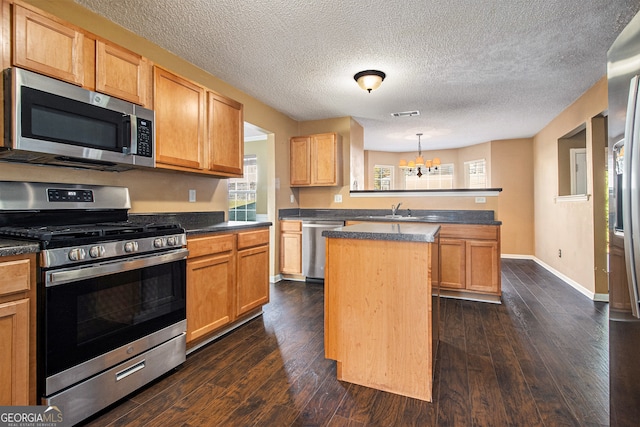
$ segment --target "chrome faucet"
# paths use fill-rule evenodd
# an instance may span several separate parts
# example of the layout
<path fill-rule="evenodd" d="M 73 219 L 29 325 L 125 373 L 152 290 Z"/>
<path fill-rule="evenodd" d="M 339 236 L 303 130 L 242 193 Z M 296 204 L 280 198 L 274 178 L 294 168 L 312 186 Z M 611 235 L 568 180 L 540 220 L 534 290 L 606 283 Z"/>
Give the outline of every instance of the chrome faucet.
<path fill-rule="evenodd" d="M 398 210 L 402 204 L 402 202 L 401 202 L 396 205 L 392 205 L 391 209 L 392 215 L 393 216 L 395 216 L 396 215 Z"/>

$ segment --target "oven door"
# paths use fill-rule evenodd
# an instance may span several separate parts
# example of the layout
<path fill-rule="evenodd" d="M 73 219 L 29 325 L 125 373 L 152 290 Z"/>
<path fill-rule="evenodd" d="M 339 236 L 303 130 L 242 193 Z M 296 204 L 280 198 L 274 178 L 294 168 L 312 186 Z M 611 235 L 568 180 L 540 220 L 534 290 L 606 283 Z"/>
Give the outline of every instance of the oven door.
<path fill-rule="evenodd" d="M 115 261 L 42 272 L 44 287 L 40 324 L 40 379 L 47 381 L 41 384 L 41 395 L 47 396 L 98 373 L 122 361 L 126 360 L 185 332 L 186 326 L 186 263 L 187 249 L 182 248 L 172 251 Z"/>

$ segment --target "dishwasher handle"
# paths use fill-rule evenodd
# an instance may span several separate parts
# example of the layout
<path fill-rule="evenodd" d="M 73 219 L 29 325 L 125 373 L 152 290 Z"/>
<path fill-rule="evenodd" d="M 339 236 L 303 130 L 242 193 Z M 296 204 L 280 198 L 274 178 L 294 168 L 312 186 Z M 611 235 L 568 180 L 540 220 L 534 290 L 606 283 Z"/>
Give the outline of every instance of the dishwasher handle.
<path fill-rule="evenodd" d="M 327 228 L 332 227 L 330 226 L 337 227 L 344 226 L 344 222 L 334 222 L 328 223 L 330 222 L 318 223 L 304 223 L 303 221 L 302 227 L 305 228 Z"/>

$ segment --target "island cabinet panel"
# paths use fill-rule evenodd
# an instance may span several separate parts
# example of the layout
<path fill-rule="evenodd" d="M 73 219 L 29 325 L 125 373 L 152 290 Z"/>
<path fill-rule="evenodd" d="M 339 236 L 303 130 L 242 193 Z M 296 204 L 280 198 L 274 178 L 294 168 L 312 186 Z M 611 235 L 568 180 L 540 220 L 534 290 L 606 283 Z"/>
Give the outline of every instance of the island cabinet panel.
<path fill-rule="evenodd" d="M 432 394 L 433 366 L 432 347 L 433 308 L 431 278 L 431 259 L 432 243 L 418 242 L 327 238 L 327 258 L 325 282 L 325 357 L 337 360 L 337 379 L 431 402 Z"/>
<path fill-rule="evenodd" d="M 19 5 L 13 4 L 13 64 L 19 67 L 43 74 L 81 86 L 84 84 L 83 58 L 83 46 L 84 34 L 58 21 L 42 15 Z"/>
<path fill-rule="evenodd" d="M 156 160 L 158 167 L 190 171 L 201 171 L 207 169 L 204 139 L 205 135 L 205 88 L 157 66 L 154 66 L 154 99 L 156 142 Z"/>

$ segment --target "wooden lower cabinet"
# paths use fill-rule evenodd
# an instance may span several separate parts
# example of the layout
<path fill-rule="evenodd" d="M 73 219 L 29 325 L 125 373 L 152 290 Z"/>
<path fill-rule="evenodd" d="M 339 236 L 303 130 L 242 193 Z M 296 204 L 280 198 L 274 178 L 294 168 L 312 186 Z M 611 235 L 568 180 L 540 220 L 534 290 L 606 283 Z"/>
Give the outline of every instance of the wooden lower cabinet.
<path fill-rule="evenodd" d="M 191 341 L 204 336 L 217 329 L 230 323 L 233 317 L 232 304 L 235 271 L 233 253 L 227 253 L 196 258 L 187 262 L 187 340 Z"/>
<path fill-rule="evenodd" d="M 466 264 L 467 266 L 466 289 L 469 290 L 487 293 L 496 293 L 500 291 L 499 286 L 499 279 L 500 273 L 499 268 L 500 262 L 497 242 L 487 241 L 466 241 Z"/>
<path fill-rule="evenodd" d="M 0 304 L 0 341 L 2 345 L 0 352 L 0 376 L 3 380 L 0 384 L 0 405 L 4 406 L 13 405 L 27 405 L 29 401 L 29 299 L 21 299 L 16 301 Z"/>
<path fill-rule="evenodd" d="M 0 344 L 0 392 L 0 406 L 35 405 L 35 254 L 0 257 Z"/>
<path fill-rule="evenodd" d="M 233 233 L 213 234 L 188 238 L 187 245 L 189 255 L 187 262 L 187 344 L 203 342 L 225 328 L 232 328 L 234 323 L 258 309 L 269 301 L 269 228 L 262 228 Z"/>
<path fill-rule="evenodd" d="M 486 295 L 499 298 L 501 294 L 500 239 L 500 231 L 499 226 L 442 224 L 441 235 L 441 288 L 446 294 L 446 290 Z"/>
<path fill-rule="evenodd" d="M 282 274 L 302 275 L 302 222 L 295 220 L 282 220 L 280 223 L 280 270 Z"/>
<path fill-rule="evenodd" d="M 450 239 L 440 238 L 441 269 L 441 287 L 451 289 L 465 289 L 466 285 L 466 250 L 465 241 L 460 239 Z"/>
<path fill-rule="evenodd" d="M 237 304 L 236 311 L 239 316 L 265 304 L 269 301 L 269 249 L 268 245 L 265 245 L 257 247 L 238 251 L 237 258 Z"/>

